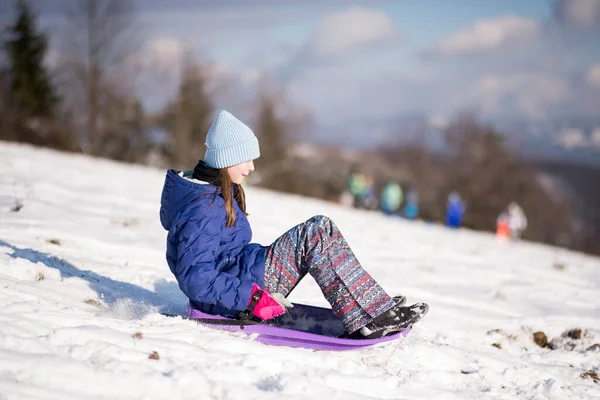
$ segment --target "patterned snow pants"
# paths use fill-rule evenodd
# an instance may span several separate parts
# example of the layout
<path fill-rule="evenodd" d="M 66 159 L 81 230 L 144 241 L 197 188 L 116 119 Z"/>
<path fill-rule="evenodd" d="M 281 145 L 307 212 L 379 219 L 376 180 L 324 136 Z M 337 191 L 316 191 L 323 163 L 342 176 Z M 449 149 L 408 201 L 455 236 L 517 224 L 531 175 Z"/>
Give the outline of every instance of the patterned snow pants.
<path fill-rule="evenodd" d="M 374 318 L 391 308 L 394 301 L 362 267 L 337 227 L 327 216 L 316 216 L 290 229 L 267 248 L 265 272 L 265 288 L 271 292 L 277 292 L 287 296 L 300 280 L 308 273 L 314 278 L 332 308 L 334 315 L 342 321 L 347 332 L 351 333 L 367 324 Z"/>

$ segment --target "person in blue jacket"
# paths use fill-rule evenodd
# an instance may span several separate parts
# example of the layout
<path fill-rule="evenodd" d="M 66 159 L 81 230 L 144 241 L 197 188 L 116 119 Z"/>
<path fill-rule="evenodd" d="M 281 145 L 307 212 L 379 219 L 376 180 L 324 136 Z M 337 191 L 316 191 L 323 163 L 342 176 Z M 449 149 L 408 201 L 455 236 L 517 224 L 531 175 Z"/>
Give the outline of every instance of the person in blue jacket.
<path fill-rule="evenodd" d="M 241 183 L 254 169 L 253 161 L 260 156 L 258 140 L 250 128 L 227 111 L 221 111 L 207 133 L 205 159 L 200 161 L 193 170 L 184 171 L 168 170 L 161 197 L 160 219 L 163 227 L 168 230 L 166 256 L 169 267 L 176 278 L 180 288 L 190 301 L 190 306 L 203 312 L 233 318 L 250 315 L 262 320 L 270 320 L 284 313 L 286 308 L 293 306 L 286 298 L 307 273 L 315 279 L 332 308 L 333 313 L 344 323 L 347 336 L 353 338 L 375 338 L 401 331 L 423 317 L 429 311 L 425 303 L 417 303 L 409 307 L 404 306 L 405 298 L 401 296 L 392 298 L 382 288 L 362 267 L 335 224 L 325 216 L 316 216 L 294 227 L 267 246 L 251 243 L 252 231 L 247 218 L 245 195 Z"/>
<path fill-rule="evenodd" d="M 461 226 L 463 217 L 464 216 L 465 206 L 460 196 L 457 192 L 453 192 L 448 196 L 446 215 L 446 222 L 447 226 L 453 228 L 457 228 Z"/>
<path fill-rule="evenodd" d="M 403 211 L 405 218 L 410 219 L 417 219 L 419 212 L 418 195 L 416 190 L 411 188 L 407 191 L 406 202 Z"/>

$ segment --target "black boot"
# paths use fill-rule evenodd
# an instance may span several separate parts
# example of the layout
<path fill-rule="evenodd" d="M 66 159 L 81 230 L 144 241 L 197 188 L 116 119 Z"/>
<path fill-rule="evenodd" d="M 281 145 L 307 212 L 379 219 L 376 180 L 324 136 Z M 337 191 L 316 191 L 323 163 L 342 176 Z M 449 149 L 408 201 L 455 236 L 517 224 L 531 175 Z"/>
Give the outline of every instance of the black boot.
<path fill-rule="evenodd" d="M 393 297 L 393 301 L 394 301 L 396 305 L 400 305 L 400 306 L 405 304 L 407 300 L 408 299 L 404 296 L 400 295 Z"/>
<path fill-rule="evenodd" d="M 374 319 L 368 324 L 356 331 L 348 335 L 349 338 L 358 339 L 374 339 L 379 338 L 403 331 L 424 317 L 428 311 L 428 305 L 424 303 L 417 303 L 405 308 L 400 304 L 396 304 L 390 309 Z"/>

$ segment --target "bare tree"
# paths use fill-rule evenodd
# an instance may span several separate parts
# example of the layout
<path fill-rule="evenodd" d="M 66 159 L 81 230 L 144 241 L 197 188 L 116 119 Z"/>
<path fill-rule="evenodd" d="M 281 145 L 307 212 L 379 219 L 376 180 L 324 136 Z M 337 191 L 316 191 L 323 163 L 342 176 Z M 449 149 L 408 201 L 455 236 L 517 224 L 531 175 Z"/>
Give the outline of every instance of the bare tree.
<path fill-rule="evenodd" d="M 65 24 L 62 34 L 62 47 L 61 54 L 64 84 L 68 87 L 66 95 L 70 102 L 69 106 L 75 119 L 75 123 L 83 127 L 82 138 L 82 147 L 85 152 L 97 155 L 101 153 L 107 125 L 107 114 L 114 97 L 128 94 L 133 89 L 130 83 L 134 81 L 127 73 L 128 62 L 132 61 L 137 39 L 135 25 L 135 12 L 133 0 L 71 0 L 64 9 Z"/>
<path fill-rule="evenodd" d="M 102 145 L 97 155 L 122 161 L 135 163 L 146 162 L 146 156 L 150 149 L 149 139 L 146 133 L 146 125 L 144 112 L 139 99 L 120 95 L 109 95 L 109 100 L 105 112 L 103 128 Z"/>

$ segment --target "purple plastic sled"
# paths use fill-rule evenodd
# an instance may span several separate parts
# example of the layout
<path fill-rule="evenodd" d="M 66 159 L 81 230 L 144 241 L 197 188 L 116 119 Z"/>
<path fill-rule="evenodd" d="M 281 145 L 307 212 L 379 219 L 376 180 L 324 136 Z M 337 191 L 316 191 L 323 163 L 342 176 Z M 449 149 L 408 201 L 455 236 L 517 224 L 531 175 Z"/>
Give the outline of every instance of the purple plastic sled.
<path fill-rule="evenodd" d="M 203 325 L 230 331 L 256 335 L 256 341 L 269 345 L 295 347 L 319 350 L 327 350 L 342 351 L 359 349 L 400 339 L 407 335 L 412 328 L 408 328 L 401 332 L 378 339 L 356 339 L 338 338 L 344 331 L 343 325 L 333 314 L 331 309 L 294 303 L 294 307 L 289 310 L 284 316 L 278 317 L 276 326 L 263 324 L 234 325 L 220 324 L 213 324 L 204 320 L 236 321 L 222 317 L 204 313 L 189 305 L 187 319 L 196 320 Z"/>

